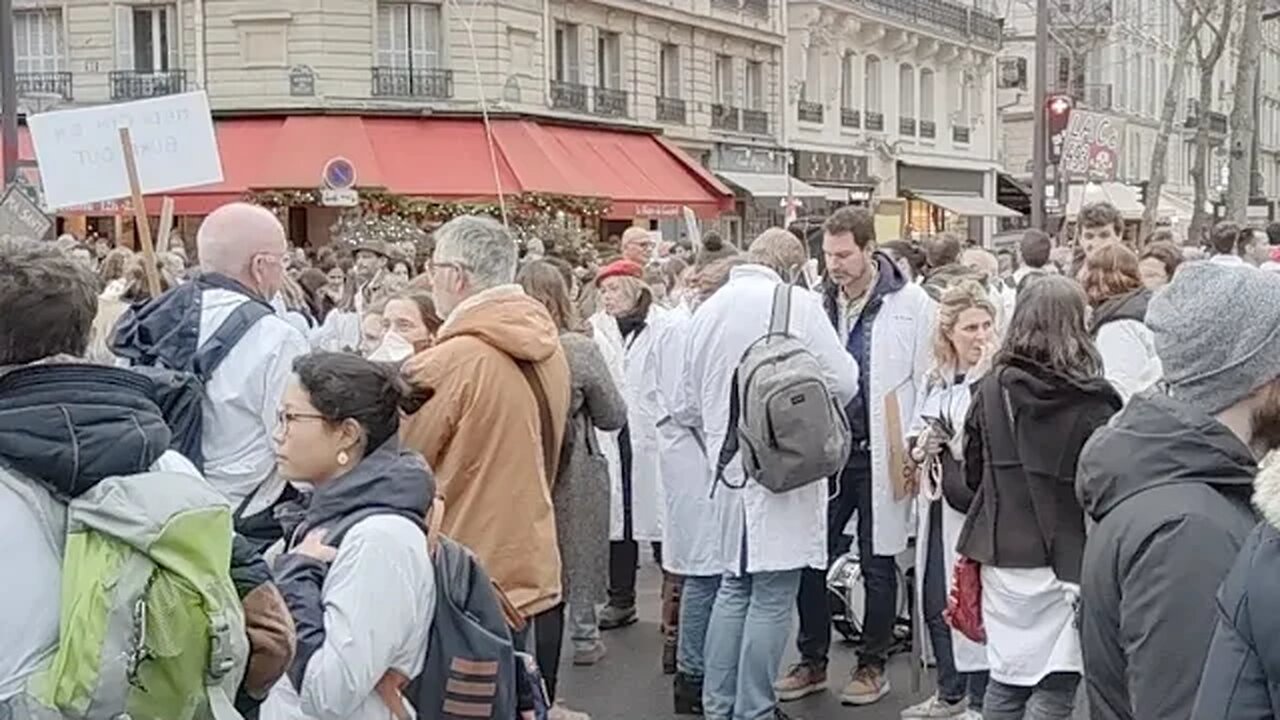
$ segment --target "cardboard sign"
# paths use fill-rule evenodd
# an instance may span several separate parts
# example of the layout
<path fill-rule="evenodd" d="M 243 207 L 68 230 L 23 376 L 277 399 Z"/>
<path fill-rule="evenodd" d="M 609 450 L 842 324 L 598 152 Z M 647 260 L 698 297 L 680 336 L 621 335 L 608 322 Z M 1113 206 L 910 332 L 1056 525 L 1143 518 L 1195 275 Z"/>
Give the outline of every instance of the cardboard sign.
<path fill-rule="evenodd" d="M 43 239 L 47 234 L 53 225 L 53 221 L 16 186 L 10 186 L 0 199 L 0 238 L 15 238 L 33 240 Z"/>
<path fill-rule="evenodd" d="M 126 103 L 44 113 L 32 116 L 28 122 L 44 188 L 46 206 L 51 210 L 123 198 L 131 194 L 119 133 L 120 128 L 129 128 L 142 192 L 148 194 L 221 182 L 223 177 L 207 96 L 201 91 Z"/>

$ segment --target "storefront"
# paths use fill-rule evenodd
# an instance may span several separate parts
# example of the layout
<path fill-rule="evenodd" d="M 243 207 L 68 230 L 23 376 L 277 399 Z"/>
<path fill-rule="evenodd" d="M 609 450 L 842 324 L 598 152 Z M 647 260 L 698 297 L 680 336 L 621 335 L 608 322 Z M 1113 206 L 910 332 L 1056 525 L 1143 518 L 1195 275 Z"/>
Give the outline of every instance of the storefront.
<path fill-rule="evenodd" d="M 721 219 L 721 232 L 728 239 L 742 247 L 766 228 L 784 226 L 787 218 L 789 197 L 795 215 L 805 215 L 824 210 L 828 201 L 828 191 L 813 186 L 788 173 L 789 152 L 779 148 L 720 144 L 713 153 L 711 166 L 717 176 L 735 191 L 735 213 Z"/>
<path fill-rule="evenodd" d="M 921 236 L 945 232 L 956 232 L 979 244 L 990 235 L 985 218 L 1020 217 L 1021 213 L 997 203 L 989 198 L 994 195 L 994 176 L 990 170 L 966 169 L 900 162 L 897 167 L 898 195 L 906 199 L 904 234 Z"/>
<path fill-rule="evenodd" d="M 796 150 L 795 155 L 795 177 L 825 192 L 826 207 L 822 208 L 806 208 L 810 214 L 820 211 L 823 215 L 845 205 L 870 206 L 875 193 L 876 180 L 870 176 L 867 156 L 805 150 Z"/>

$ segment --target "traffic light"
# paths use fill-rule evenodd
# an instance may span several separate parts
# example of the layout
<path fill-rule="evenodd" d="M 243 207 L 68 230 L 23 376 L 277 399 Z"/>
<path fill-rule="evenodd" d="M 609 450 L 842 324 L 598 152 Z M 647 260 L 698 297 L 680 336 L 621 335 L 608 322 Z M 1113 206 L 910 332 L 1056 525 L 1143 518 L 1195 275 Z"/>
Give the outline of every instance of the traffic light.
<path fill-rule="evenodd" d="M 1048 158 L 1050 164 L 1056 165 L 1060 161 L 1073 103 L 1071 98 L 1066 95 L 1051 95 L 1046 100 L 1045 110 L 1046 116 L 1046 125 L 1049 139 Z"/>

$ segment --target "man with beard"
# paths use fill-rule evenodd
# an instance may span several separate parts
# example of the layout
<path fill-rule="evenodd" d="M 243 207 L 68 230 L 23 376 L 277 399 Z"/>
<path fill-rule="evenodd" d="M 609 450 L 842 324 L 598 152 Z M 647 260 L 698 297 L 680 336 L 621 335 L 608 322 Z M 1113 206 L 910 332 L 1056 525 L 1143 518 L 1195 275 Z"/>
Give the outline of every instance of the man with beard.
<path fill-rule="evenodd" d="M 1080 458 L 1076 493 L 1095 524 L 1088 537 L 1083 565 L 1081 633 L 1090 709 L 1094 720 L 1173 719 L 1190 718 L 1216 617 L 1214 596 L 1256 520 L 1249 504 L 1258 459 L 1280 443 L 1280 281 L 1247 267 L 1194 262 L 1181 268 L 1170 284 L 1151 299 L 1146 317 L 1163 368 L 1166 387 L 1135 395 L 1123 411 L 1091 438 Z"/>

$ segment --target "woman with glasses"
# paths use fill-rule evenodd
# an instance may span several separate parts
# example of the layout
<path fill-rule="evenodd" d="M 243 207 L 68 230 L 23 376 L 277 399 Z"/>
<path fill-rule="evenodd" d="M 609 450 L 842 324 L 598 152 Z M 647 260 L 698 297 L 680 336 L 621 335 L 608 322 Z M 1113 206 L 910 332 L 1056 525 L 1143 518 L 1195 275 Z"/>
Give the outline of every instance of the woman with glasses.
<path fill-rule="evenodd" d="M 347 353 L 315 353 L 295 360 L 293 377 L 285 393 L 274 435 L 279 471 L 287 479 L 313 488 L 302 522 L 287 537 L 284 554 L 275 561 L 276 578 L 298 631 L 296 655 L 287 677 L 276 684 L 261 711 L 262 720 L 337 718 L 356 720 L 391 720 L 401 708 L 391 708 L 397 698 L 379 690 L 384 675 L 414 678 L 422 671 L 434 612 L 435 581 L 422 527 L 436 484 L 421 455 L 401 449 L 398 437 L 400 413 L 415 411 L 422 403 L 392 370 Z"/>

